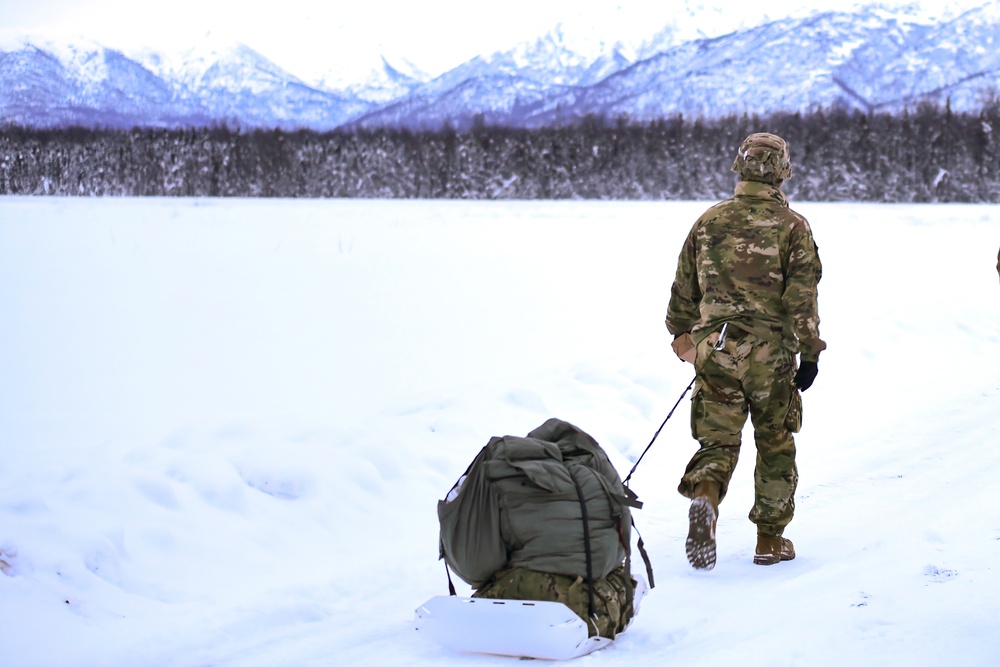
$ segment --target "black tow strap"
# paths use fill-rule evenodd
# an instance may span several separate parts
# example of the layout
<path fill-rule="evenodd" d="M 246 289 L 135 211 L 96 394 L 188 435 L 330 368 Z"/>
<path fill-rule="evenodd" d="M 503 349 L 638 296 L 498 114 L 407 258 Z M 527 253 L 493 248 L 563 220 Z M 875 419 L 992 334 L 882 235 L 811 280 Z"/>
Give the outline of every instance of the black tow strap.
<path fill-rule="evenodd" d="M 629 481 L 642 459 L 652 446 L 667 422 L 671 417 L 685 396 L 691 389 L 694 385 L 697 379 L 697 373 L 682 393 L 668 414 L 654 434 L 651 440 L 633 466 L 623 483 L 627 487 Z M 713 355 L 715 351 L 722 350 L 726 340 L 727 329 L 729 322 L 724 322 L 718 339 L 709 352 L 709 356 Z"/>
<path fill-rule="evenodd" d="M 690 391 L 696 380 L 697 376 L 691 380 L 687 387 L 682 393 L 675 404 L 654 434 L 651 440 L 629 472 L 623 483 L 627 487 L 629 480 L 643 458 L 652 446 L 667 422 L 674 413 L 686 394 Z"/>
<path fill-rule="evenodd" d="M 638 501 L 636 495 L 628 485 L 629 481 L 644 457 L 655 442 L 660 433 L 674 413 L 681 402 L 696 382 L 697 376 L 695 376 L 684 390 L 667 415 L 640 456 L 635 463 L 622 483 L 626 494 L 627 504 L 638 509 L 642 508 L 642 503 Z M 631 518 L 631 524 L 638 537 L 637 546 L 645 565 L 650 589 L 654 588 L 655 584 L 650 560 L 645 548 L 644 542 L 635 524 L 634 518 Z"/>

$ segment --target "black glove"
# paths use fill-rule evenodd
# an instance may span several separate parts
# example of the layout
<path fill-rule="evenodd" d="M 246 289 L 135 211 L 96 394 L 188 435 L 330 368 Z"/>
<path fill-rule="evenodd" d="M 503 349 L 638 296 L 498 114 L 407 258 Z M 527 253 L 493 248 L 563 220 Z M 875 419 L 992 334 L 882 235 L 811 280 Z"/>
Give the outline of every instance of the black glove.
<path fill-rule="evenodd" d="M 795 375 L 794 380 L 795 386 L 801 391 L 806 391 L 813 383 L 818 373 L 818 366 L 817 362 L 809 361 L 802 361 Z"/>

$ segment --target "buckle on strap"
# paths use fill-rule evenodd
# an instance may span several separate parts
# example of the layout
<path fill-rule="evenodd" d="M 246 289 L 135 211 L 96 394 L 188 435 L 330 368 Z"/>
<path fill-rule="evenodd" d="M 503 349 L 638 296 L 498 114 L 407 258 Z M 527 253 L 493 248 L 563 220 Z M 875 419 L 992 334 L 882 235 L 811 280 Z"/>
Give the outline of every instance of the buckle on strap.
<path fill-rule="evenodd" d="M 714 350 L 720 350 L 723 348 L 726 341 L 727 330 L 728 326 L 728 322 L 724 322 L 720 335 L 717 341 L 714 346 Z"/>

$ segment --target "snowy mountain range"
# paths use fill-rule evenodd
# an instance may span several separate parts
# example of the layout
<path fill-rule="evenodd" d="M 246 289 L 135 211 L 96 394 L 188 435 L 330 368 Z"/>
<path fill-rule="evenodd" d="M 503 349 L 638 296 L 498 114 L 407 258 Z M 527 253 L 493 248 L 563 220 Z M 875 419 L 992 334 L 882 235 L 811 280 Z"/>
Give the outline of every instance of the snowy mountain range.
<path fill-rule="evenodd" d="M 0 122 L 29 126 L 185 127 L 225 123 L 232 127 L 330 130 L 339 127 L 465 128 L 480 116 L 486 123 L 528 127 L 567 122 L 589 115 L 647 120 L 680 114 L 690 117 L 832 108 L 899 111 L 926 101 L 970 110 L 998 97 L 1000 83 L 1000 2 L 993 1 L 944 21 L 931 22 L 905 10 L 887 10 L 875 4 L 848 12 L 823 12 L 800 18 L 774 21 L 721 36 L 678 42 L 667 28 L 636 49 L 613 43 L 593 56 L 573 51 L 559 30 L 505 52 L 476 57 L 433 79 L 406 62 L 392 63 L 382 58 L 366 83 L 341 81 L 334 70 L 310 82 L 296 77 L 244 44 L 201 46 L 176 54 L 151 51 L 129 54 L 89 41 L 69 43 L 31 37 L 0 42 Z"/>

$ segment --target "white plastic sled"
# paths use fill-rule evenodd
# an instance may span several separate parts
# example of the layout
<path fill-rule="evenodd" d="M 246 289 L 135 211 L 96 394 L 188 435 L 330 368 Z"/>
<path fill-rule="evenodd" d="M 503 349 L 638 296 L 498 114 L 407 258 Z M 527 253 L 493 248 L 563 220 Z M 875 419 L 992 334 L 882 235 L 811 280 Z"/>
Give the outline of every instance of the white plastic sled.
<path fill-rule="evenodd" d="M 611 645 L 613 640 L 599 636 L 589 637 L 587 624 L 564 604 L 550 601 L 499 600 L 450 596 L 435 596 L 416 610 L 416 630 L 442 646 L 458 652 L 483 653 L 517 657 L 557 660 L 573 659 Z M 635 595 L 634 610 L 638 612 L 639 602 L 648 589 L 644 579 L 637 575 L 638 584 Z"/>

